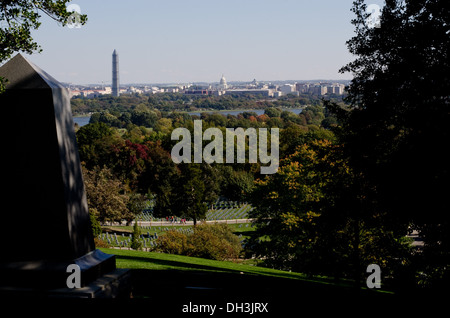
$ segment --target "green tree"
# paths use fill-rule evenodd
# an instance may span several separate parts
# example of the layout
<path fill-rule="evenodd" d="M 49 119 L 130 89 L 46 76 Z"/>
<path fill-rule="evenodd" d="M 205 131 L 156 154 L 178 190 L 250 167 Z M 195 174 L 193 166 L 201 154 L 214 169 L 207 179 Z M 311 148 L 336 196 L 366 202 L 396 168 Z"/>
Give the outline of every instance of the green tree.
<path fill-rule="evenodd" d="M 14 52 L 24 52 L 29 54 L 42 51 L 40 47 L 31 36 L 31 32 L 38 29 L 41 24 L 40 20 L 43 13 L 64 26 L 71 22 L 71 16 L 74 12 L 68 12 L 66 6 L 71 0 L 38 0 L 34 1 L 26 0 L 17 0 L 13 1 L 2 1 L 0 7 L 0 63 L 9 59 Z M 79 23 L 85 24 L 87 20 L 87 15 L 79 15 Z M 4 89 L 4 84 L 6 79 L 0 77 L 0 94 Z"/>
<path fill-rule="evenodd" d="M 114 150 L 123 142 L 120 137 L 116 134 L 114 130 L 104 123 L 100 123 L 89 124 L 82 127 L 76 133 L 78 148 L 80 156 L 80 160 L 85 163 L 87 168 L 91 169 L 96 166 L 110 165 L 111 161 L 114 157 Z"/>
<path fill-rule="evenodd" d="M 182 163 L 177 166 L 180 170 L 180 174 L 177 181 L 177 185 L 173 189 L 173 193 L 174 197 L 172 202 L 176 208 L 176 215 L 192 218 L 194 222 L 194 226 L 196 226 L 198 220 L 206 217 L 207 207 L 205 200 L 205 198 L 208 192 L 205 186 L 205 182 L 202 179 L 202 172 L 200 164 L 186 164 Z"/>
<path fill-rule="evenodd" d="M 254 179 L 252 174 L 250 172 L 243 170 L 234 170 L 231 166 L 227 165 L 223 165 L 220 169 L 222 175 L 222 179 L 220 193 L 230 200 L 235 201 L 242 201 L 251 190 L 253 187 L 253 183 Z"/>
<path fill-rule="evenodd" d="M 145 143 L 148 150 L 148 155 L 145 161 L 143 162 L 144 166 L 142 171 L 137 176 L 137 191 L 143 194 L 151 193 L 155 195 L 155 204 L 153 212 L 154 216 L 163 217 L 171 215 L 177 215 L 174 210 L 173 212 L 174 190 L 179 171 L 172 160 L 170 154 L 162 147 L 161 142 L 152 142 L 150 141 Z"/>
<path fill-rule="evenodd" d="M 127 204 L 127 208 L 130 213 L 131 218 L 127 221 L 127 223 L 131 223 L 132 218 L 136 218 L 136 216 L 140 214 L 144 209 L 146 205 L 146 197 L 143 195 L 139 193 L 132 193 L 130 194 L 129 195 L 129 199 Z"/>
<path fill-rule="evenodd" d="M 440 285 L 450 282 L 450 215 L 445 208 L 450 187 L 448 181 L 450 177 L 448 166 L 450 155 L 445 146 L 450 138 L 450 114 L 448 110 L 450 85 L 450 65 L 448 61 L 450 46 L 450 35 L 448 28 L 450 21 L 450 6 L 447 0 L 427 0 L 405 1 L 387 0 L 382 10 L 380 27 L 371 28 L 366 22 L 369 16 L 366 4 L 361 0 L 356 0 L 353 9 L 356 16 L 353 22 L 357 34 L 347 42 L 349 51 L 357 58 L 342 68 L 341 72 L 351 72 L 354 76 L 348 89 L 348 108 L 329 105 L 343 125 L 336 130 L 345 147 L 352 168 L 364 177 L 374 191 L 371 200 L 372 209 L 387 212 L 387 221 L 401 228 L 407 225 L 418 230 L 425 241 L 424 251 L 415 263 L 418 272 L 424 273 L 427 281 Z"/>
<path fill-rule="evenodd" d="M 168 118 L 160 118 L 157 122 L 155 126 L 155 130 L 162 133 L 167 135 L 170 134 L 173 128 L 172 127 L 172 120 Z"/>
<path fill-rule="evenodd" d="M 275 117 L 280 117 L 281 113 L 281 110 L 278 109 L 273 107 L 269 107 L 264 110 L 264 114 L 265 114 L 272 118 Z"/>
<path fill-rule="evenodd" d="M 141 250 L 143 245 L 141 241 L 140 240 L 141 231 L 137 221 L 136 219 L 133 228 L 132 239 L 131 244 L 131 248 L 135 250 Z"/>
<path fill-rule="evenodd" d="M 97 214 L 98 216 L 98 213 L 93 207 L 89 212 L 91 226 L 94 238 L 98 237 L 102 233 L 102 229 L 101 226 L 96 217 Z"/>
<path fill-rule="evenodd" d="M 91 212 L 93 212 L 98 221 L 104 224 L 107 222 L 119 222 L 130 218 L 130 213 L 127 207 L 129 197 L 124 194 L 122 183 L 118 179 L 114 178 L 111 172 L 108 168 L 101 168 L 95 167 L 94 169 L 90 170 L 83 168 L 83 175 L 87 197 L 88 205 Z"/>
<path fill-rule="evenodd" d="M 151 128 L 155 127 L 156 122 L 157 124 L 158 117 L 157 113 L 148 109 L 146 109 L 140 110 L 136 109 L 131 112 L 131 117 L 130 119 L 132 123 L 138 126 L 142 126 L 146 127 Z"/>

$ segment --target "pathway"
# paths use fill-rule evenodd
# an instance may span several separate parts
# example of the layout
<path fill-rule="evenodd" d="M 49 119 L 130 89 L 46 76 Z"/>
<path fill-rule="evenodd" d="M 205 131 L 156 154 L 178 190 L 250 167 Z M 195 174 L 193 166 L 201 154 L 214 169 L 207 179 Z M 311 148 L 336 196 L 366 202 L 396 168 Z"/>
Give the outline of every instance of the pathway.
<path fill-rule="evenodd" d="M 178 222 L 173 223 L 169 221 L 138 221 L 139 226 L 191 226 L 193 225 L 193 221 L 186 221 L 185 225 Z M 250 223 L 254 220 L 252 219 L 232 219 L 228 220 L 217 220 L 201 221 L 197 221 L 197 224 L 202 224 L 200 223 L 205 222 L 209 224 L 218 223 L 233 224 L 246 223 Z M 134 225 L 135 221 L 131 221 L 131 225 Z"/>

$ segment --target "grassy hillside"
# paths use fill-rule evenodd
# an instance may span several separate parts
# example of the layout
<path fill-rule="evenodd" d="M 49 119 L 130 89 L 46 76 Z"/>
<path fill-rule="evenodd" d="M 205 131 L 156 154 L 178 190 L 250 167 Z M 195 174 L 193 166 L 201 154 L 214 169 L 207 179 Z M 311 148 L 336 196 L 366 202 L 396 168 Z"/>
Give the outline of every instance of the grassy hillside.
<path fill-rule="evenodd" d="M 225 306 L 227 302 L 266 302 L 270 304 L 271 312 L 282 312 L 288 309 L 291 313 L 299 301 L 304 305 L 319 301 L 328 300 L 349 299 L 364 301 L 393 300 L 392 295 L 384 292 L 365 289 L 355 289 L 352 282 L 348 280 L 337 280 L 326 277 L 311 277 L 301 274 L 225 261 L 220 261 L 162 253 L 113 249 L 101 249 L 103 252 L 116 255 L 116 263 L 118 268 L 128 268 L 132 270 L 133 284 L 133 293 L 135 298 L 147 299 L 154 303 L 166 303 L 169 298 L 172 305 L 180 309 L 183 304 L 193 301 L 200 303 L 210 303 Z"/>
<path fill-rule="evenodd" d="M 129 250 L 108 249 L 102 248 L 103 252 L 116 255 L 116 265 L 120 268 L 159 270 L 195 271 L 239 274 L 259 275 L 309 281 L 325 284 L 334 284 L 337 282 L 327 277 L 316 277 L 312 278 L 300 273 L 296 273 L 237 263 L 229 261 L 219 261 L 193 257 L 153 252 L 148 252 Z M 340 284 L 347 286 L 351 284 L 347 281 L 341 281 Z"/>

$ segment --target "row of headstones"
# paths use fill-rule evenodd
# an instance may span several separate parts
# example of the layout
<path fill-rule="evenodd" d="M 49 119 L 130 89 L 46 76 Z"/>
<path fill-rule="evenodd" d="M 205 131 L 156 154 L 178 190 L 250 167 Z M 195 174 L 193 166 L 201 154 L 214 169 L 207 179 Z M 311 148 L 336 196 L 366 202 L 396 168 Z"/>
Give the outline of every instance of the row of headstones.
<path fill-rule="evenodd" d="M 132 234 L 129 234 L 127 240 L 123 240 L 119 242 L 118 238 L 116 233 L 112 234 L 110 234 L 107 232 L 100 235 L 99 234 L 99 238 L 108 242 L 110 245 L 113 239 L 117 245 L 126 244 L 131 242 L 132 238 Z M 153 235 L 151 235 L 148 231 L 146 237 L 142 234 L 140 235 L 140 239 L 143 240 L 144 244 L 147 242 L 151 243 L 153 239 L 154 240 L 158 239 L 158 235 L 155 231 Z M 177 231 L 182 233 L 189 234 L 193 233 L 193 229 L 189 227 L 190 228 L 175 228 Z M 165 227 L 163 228 L 159 227 L 160 232 L 161 231 L 168 231 L 174 228 Z M 253 224 L 246 223 L 245 227 L 253 226 Z M 238 228 L 243 228 L 244 224 L 239 224 Z M 124 233 L 122 233 L 122 237 L 126 237 Z M 238 236 L 241 237 L 242 235 Z"/>
<path fill-rule="evenodd" d="M 232 208 L 233 207 L 239 207 L 244 205 L 248 203 L 244 202 L 234 201 L 224 201 L 220 200 L 213 204 L 213 208 L 218 209 L 226 207 Z"/>
<path fill-rule="evenodd" d="M 117 239 L 117 234 L 115 233 L 110 235 L 107 231 L 106 233 L 102 233 L 99 238 L 104 239 L 111 238 L 115 237 L 113 238 Z M 148 231 L 146 235 L 148 238 L 157 239 L 158 237 L 158 236 L 156 232 L 154 232 L 154 235 L 151 235 Z M 141 234 L 140 236 L 141 238 L 145 238 L 144 234 Z M 125 235 L 126 234 L 122 233 L 121 237 L 125 237 Z M 132 234 L 129 234 L 128 237 L 131 238 L 132 238 Z"/>
<path fill-rule="evenodd" d="M 158 230 L 161 231 L 168 231 L 174 229 L 178 231 L 183 231 L 187 232 L 191 231 L 191 232 L 193 231 L 191 227 L 182 228 L 166 227 L 158 227 Z M 151 229 L 151 227 L 149 226 L 142 226 L 143 229 Z M 156 235 L 156 232 L 155 233 Z"/>
<path fill-rule="evenodd" d="M 128 247 L 129 242 L 131 244 L 132 237 L 131 233 L 127 240 L 119 241 L 115 232 L 114 235 L 109 235 L 108 233 L 104 233 L 101 235 L 99 235 L 99 239 L 101 239 L 105 240 L 108 244 L 112 244 L 112 239 L 114 239 L 116 245 L 122 247 Z M 157 242 L 153 241 L 153 236 L 150 236 L 146 238 L 142 235 L 141 234 L 140 238 L 142 241 L 145 248 L 147 247 L 147 243 L 149 243 L 150 247 L 156 247 L 158 246 Z M 247 240 L 242 240 L 242 234 L 239 234 L 239 238 L 242 245 L 245 246 L 247 242 L 245 241 Z M 192 229 L 184 230 L 186 229 L 176 229 L 179 231 L 186 231 L 186 233 L 193 233 Z M 248 227 L 249 223 L 245 225 Z M 156 238 L 157 238 L 157 234 L 155 233 Z M 122 237 L 124 237 L 124 234 L 122 234 Z M 240 226 L 242 225 L 241 223 Z"/>
<path fill-rule="evenodd" d="M 143 229 L 152 230 L 152 226 L 147 226 L 143 225 L 139 227 L 141 227 L 141 229 Z M 156 228 L 160 231 L 164 230 L 165 229 L 161 227 L 157 227 L 153 226 L 153 229 L 157 229 Z"/>
<path fill-rule="evenodd" d="M 99 239 L 108 240 L 114 239 L 117 243 L 118 242 L 118 238 L 116 233 L 113 234 L 115 235 L 109 235 L 109 233 L 102 233 L 99 237 Z M 149 241 L 152 240 L 156 240 L 158 237 L 157 233 L 155 231 L 154 235 L 151 235 L 148 231 L 146 236 L 145 237 L 142 233 L 140 236 L 140 239 Z M 131 241 L 132 237 L 132 234 L 129 234 L 128 237 L 129 238 L 125 241 Z M 122 237 L 126 237 L 125 236 L 122 232 Z"/>
<path fill-rule="evenodd" d="M 146 221 L 160 221 L 163 219 L 159 218 L 154 218 L 151 212 L 144 211 L 137 217 L 141 220 Z"/>
<path fill-rule="evenodd" d="M 213 219 L 218 220 L 228 219 L 245 218 L 247 213 L 244 211 L 236 211 L 232 209 L 230 210 L 226 210 L 217 214 L 215 213 L 209 216 L 209 219 Z"/>
<path fill-rule="evenodd" d="M 167 219 L 163 218 L 157 218 L 153 217 L 153 216 L 152 212 L 148 210 L 145 210 L 137 216 L 137 219 L 141 221 L 150 221 L 157 222 L 164 221 Z"/>
<path fill-rule="evenodd" d="M 152 213 L 147 212 L 143 212 L 137 216 L 137 219 L 140 221 L 150 221 L 157 222 L 168 221 L 164 218 L 157 218 L 153 217 Z M 179 222 L 179 217 L 177 222 Z M 142 227 L 144 227 L 143 225 Z"/>
<path fill-rule="evenodd" d="M 221 209 L 214 211 L 209 211 L 209 216 L 207 213 L 207 219 L 211 220 L 232 219 L 240 218 L 244 218 L 248 217 L 248 212 L 252 210 L 252 207 L 248 205 L 244 205 L 239 208 L 240 209 L 231 208 L 225 209 Z"/>
<path fill-rule="evenodd" d="M 232 211 L 234 210 L 231 208 L 229 209 L 218 210 L 212 213 L 212 217 L 217 219 L 221 219 L 222 218 L 226 215 L 227 215 Z"/>
<path fill-rule="evenodd" d="M 119 241 L 117 236 L 114 232 L 114 235 L 105 235 L 104 233 L 101 235 L 99 235 L 99 239 L 101 239 L 105 241 L 109 244 L 113 244 L 113 240 L 116 245 L 123 247 L 128 247 L 129 242 L 131 244 L 132 239 L 132 235 L 130 233 L 130 236 L 125 240 Z M 156 233 L 155 232 L 155 236 L 150 235 L 146 238 L 142 234 L 139 239 L 143 242 L 144 247 L 147 247 L 148 242 L 151 247 L 155 247 L 158 245 L 156 241 L 152 241 L 158 237 Z M 126 237 L 123 235 L 122 233 L 122 237 Z"/>

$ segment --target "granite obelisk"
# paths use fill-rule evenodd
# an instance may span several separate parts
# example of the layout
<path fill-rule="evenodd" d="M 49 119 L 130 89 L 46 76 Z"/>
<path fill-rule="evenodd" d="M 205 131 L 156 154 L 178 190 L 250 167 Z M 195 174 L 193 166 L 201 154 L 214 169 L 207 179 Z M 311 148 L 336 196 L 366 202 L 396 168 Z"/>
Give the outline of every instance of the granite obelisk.
<path fill-rule="evenodd" d="M 19 54 L 0 67 L 0 77 L 7 78 L 6 91 L 0 95 L 0 105 L 4 122 L 0 129 L 2 138 L 3 186 L 0 194 L 2 205 L 0 240 L 2 247 L 0 262 L 0 286 L 25 286 L 33 288 L 64 287 L 67 275 L 66 270 L 68 264 L 77 264 L 81 267 L 83 284 L 93 280 L 104 273 L 115 269 L 115 258 L 96 250 L 91 229 L 80 161 L 77 148 L 68 90 L 54 78 Z"/>

